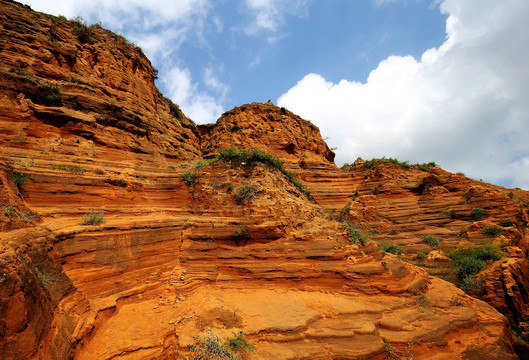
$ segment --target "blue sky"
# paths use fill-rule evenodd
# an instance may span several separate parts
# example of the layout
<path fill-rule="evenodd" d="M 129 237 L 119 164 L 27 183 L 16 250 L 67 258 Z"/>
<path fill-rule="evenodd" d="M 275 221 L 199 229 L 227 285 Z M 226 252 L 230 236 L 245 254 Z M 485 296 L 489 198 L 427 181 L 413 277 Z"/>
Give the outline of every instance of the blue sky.
<path fill-rule="evenodd" d="M 174 101 L 197 123 L 212 123 L 225 111 L 245 103 L 272 101 L 317 124 L 330 147 L 337 147 L 337 165 L 353 161 L 359 156 L 365 159 L 386 156 L 414 162 L 436 162 L 447 170 L 506 186 L 529 188 L 529 67 L 529 1 L 519 0 L 196 0 L 163 1 L 59 0 L 53 1 L 25 0 L 36 10 L 69 17 L 82 16 L 90 23 L 101 21 L 104 27 L 121 34 L 141 46 L 159 72 L 158 88 Z"/>

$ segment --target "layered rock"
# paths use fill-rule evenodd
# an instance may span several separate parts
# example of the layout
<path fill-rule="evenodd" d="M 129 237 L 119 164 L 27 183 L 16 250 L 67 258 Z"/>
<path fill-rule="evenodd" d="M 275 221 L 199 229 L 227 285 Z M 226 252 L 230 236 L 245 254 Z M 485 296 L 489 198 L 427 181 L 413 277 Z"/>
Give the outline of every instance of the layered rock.
<path fill-rule="evenodd" d="M 317 128 L 288 111 L 269 104 L 248 104 L 227 112 L 215 125 L 197 127 L 155 89 L 153 70 L 148 60 L 125 40 L 105 30 L 93 26 L 89 39 L 75 34 L 80 24 L 36 13 L 14 2 L 2 0 L 0 16 L 0 55 L 1 207 L 0 224 L 0 352 L 5 359 L 165 359 L 191 357 L 188 345 L 196 342 L 195 336 L 214 333 L 222 339 L 244 332 L 255 347 L 247 359 L 383 359 L 401 352 L 416 359 L 447 358 L 517 359 L 506 318 L 485 302 L 470 297 L 450 283 L 429 275 L 425 270 L 379 250 L 375 242 L 394 241 L 412 252 L 424 248 L 415 241 L 422 232 L 439 234 L 443 251 L 461 245 L 461 240 L 453 239 L 454 226 L 468 226 L 468 244 L 484 239 L 471 227 L 467 212 L 479 204 L 488 210 L 490 224 L 511 216 L 515 222 L 503 235 L 513 256 L 496 264 L 504 270 L 501 278 L 491 265 L 488 270 L 495 279 L 485 299 L 512 318 L 523 312 L 526 266 L 523 262 L 527 249 L 521 225 L 527 215 L 516 202 L 527 194 L 516 190 L 512 200 L 507 190 L 434 169 L 428 173 L 415 169 L 403 170 L 384 163 L 372 170 L 361 164 L 339 170 Z M 274 154 L 310 189 L 313 198 L 307 197 L 283 171 L 263 162 L 226 161 L 198 162 L 201 158 L 212 159 L 219 150 L 230 147 L 258 148 Z M 362 245 L 353 244 L 333 212 L 338 213 L 352 200 L 343 216 L 380 232 Z M 452 220 L 438 214 L 449 203 L 460 217 Z M 385 233 L 398 226 L 394 239 Z M 497 289 L 507 283 L 503 298 Z"/>

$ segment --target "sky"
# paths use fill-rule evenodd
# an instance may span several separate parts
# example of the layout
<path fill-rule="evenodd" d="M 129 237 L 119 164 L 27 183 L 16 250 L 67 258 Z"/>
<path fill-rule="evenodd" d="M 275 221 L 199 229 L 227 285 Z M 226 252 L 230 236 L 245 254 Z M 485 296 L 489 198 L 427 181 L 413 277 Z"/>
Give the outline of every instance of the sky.
<path fill-rule="evenodd" d="M 435 162 L 446 170 L 507 187 L 518 187 L 529 190 L 529 6 L 528 0 L 183 0 L 176 1 L 145 0 L 24 0 L 35 10 L 68 17 L 81 16 L 89 23 L 101 22 L 103 27 L 120 34 L 141 47 L 159 72 L 158 88 L 180 106 L 186 115 L 198 123 L 214 123 L 223 112 L 246 103 L 271 101 L 290 110 L 317 125 L 330 147 L 335 148 L 337 165 L 353 162 L 356 158 L 391 157 L 412 163 Z"/>

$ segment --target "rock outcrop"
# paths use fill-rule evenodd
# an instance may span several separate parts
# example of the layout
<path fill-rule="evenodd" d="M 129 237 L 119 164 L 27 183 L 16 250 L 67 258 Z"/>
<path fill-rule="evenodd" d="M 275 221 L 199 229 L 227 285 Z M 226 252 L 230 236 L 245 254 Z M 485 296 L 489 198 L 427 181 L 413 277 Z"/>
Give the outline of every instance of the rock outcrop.
<path fill-rule="evenodd" d="M 521 332 L 527 315 L 527 209 L 528 193 L 482 183 L 438 169 L 403 168 L 387 162 L 365 163 L 336 168 L 333 155 L 314 125 L 271 103 L 243 105 L 224 114 L 216 124 L 196 126 L 154 86 L 155 71 L 140 50 L 108 31 L 40 13 L 12 1 L 0 0 L 0 212 L 0 353 L 3 359 L 166 359 L 192 357 L 189 345 L 197 342 L 196 335 L 225 339 L 242 333 L 255 349 L 244 356 L 249 359 L 378 359 L 391 358 L 438 359 L 517 359 L 526 349 L 524 343 L 512 337 L 510 327 Z M 503 259 L 490 264 L 480 275 L 484 284 L 473 298 L 451 283 L 429 274 L 441 275 L 457 284 L 457 277 L 444 274 L 440 265 L 453 262 L 444 255 L 453 249 L 486 241 L 503 249 Z M 256 148 L 275 155 L 284 165 L 284 169 L 273 162 L 216 156 L 221 150 L 231 147 L 250 150 Z M 439 237 L 438 251 L 422 264 L 415 256 L 429 248 L 420 241 L 424 233 Z M 346 225 L 354 224 L 373 234 L 356 243 Z M 480 234 L 483 225 L 503 224 L 501 236 L 493 238 Z M 381 251 L 377 244 L 394 243 L 407 251 L 399 257 Z M 472 208 L 487 209 L 482 221 L 472 222 Z M 303 192 L 299 181 L 312 195 Z"/>

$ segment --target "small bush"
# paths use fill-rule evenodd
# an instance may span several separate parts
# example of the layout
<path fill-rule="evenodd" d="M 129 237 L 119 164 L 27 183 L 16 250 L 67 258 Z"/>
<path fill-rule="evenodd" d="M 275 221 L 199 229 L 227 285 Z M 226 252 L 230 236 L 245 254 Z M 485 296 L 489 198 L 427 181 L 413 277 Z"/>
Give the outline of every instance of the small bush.
<path fill-rule="evenodd" d="M 243 128 L 239 126 L 240 125 L 235 124 L 233 125 L 227 129 L 231 132 L 235 132 Z"/>
<path fill-rule="evenodd" d="M 479 221 L 483 219 L 483 218 L 486 214 L 486 210 L 482 208 L 476 207 L 472 209 L 472 216 L 475 221 Z"/>
<path fill-rule="evenodd" d="M 246 184 L 238 187 L 234 196 L 235 200 L 237 204 L 241 204 L 244 200 L 248 200 L 256 198 L 255 192 L 256 188 L 257 187 L 253 184 Z"/>
<path fill-rule="evenodd" d="M 473 257 L 469 257 L 463 259 L 458 262 L 458 274 L 461 279 L 465 279 L 474 275 L 478 273 L 486 267 L 486 263 L 482 260 Z"/>
<path fill-rule="evenodd" d="M 196 171 L 200 170 L 205 167 L 210 165 L 212 162 L 213 161 L 202 160 L 198 160 L 195 165 L 194 168 Z"/>
<path fill-rule="evenodd" d="M 452 220 L 457 218 L 457 214 L 455 210 L 451 209 L 453 210 L 445 210 L 441 211 L 441 214 L 450 216 Z"/>
<path fill-rule="evenodd" d="M 462 282 L 476 274 L 485 268 L 486 264 L 485 261 L 489 260 L 493 260 L 493 261 L 501 259 L 501 255 L 497 253 L 495 249 L 490 246 L 481 247 L 472 249 L 468 248 L 463 248 L 453 252 L 448 255 L 457 265 L 458 269 L 458 274 Z"/>
<path fill-rule="evenodd" d="M 0 204 L 0 205 L 4 205 L 2 207 L 3 211 L 10 219 L 16 216 L 18 219 L 23 221 L 27 223 L 31 221 L 34 217 L 34 215 L 24 213 L 24 212 L 13 206 L 9 204 Z"/>
<path fill-rule="evenodd" d="M 433 168 L 439 166 L 434 162 L 430 162 L 428 163 L 418 164 L 416 165 L 419 170 L 426 172 L 428 172 Z"/>
<path fill-rule="evenodd" d="M 186 186 L 194 186 L 197 181 L 198 181 L 199 177 L 199 175 L 197 171 L 195 170 L 188 170 L 190 171 L 186 171 L 182 176 L 182 180 L 188 185 Z"/>
<path fill-rule="evenodd" d="M 390 235 L 395 235 L 397 234 L 397 230 L 396 229 L 392 229 L 387 233 Z"/>
<path fill-rule="evenodd" d="M 253 345 L 249 343 L 243 338 L 244 332 L 239 332 L 241 333 L 237 336 L 232 338 L 227 338 L 227 342 L 230 348 L 234 351 L 238 353 L 245 354 L 249 352 L 253 351 L 254 347 Z"/>
<path fill-rule="evenodd" d="M 428 256 L 428 252 L 419 252 L 416 254 L 416 258 L 419 262 L 423 262 L 427 257 Z"/>
<path fill-rule="evenodd" d="M 182 120 L 181 115 L 181 111 L 178 105 L 174 104 L 172 100 L 166 97 L 163 98 L 169 107 L 170 111 L 170 112 L 174 117 L 180 120 Z"/>
<path fill-rule="evenodd" d="M 356 244 L 364 245 L 367 238 L 368 238 L 368 234 L 367 234 L 363 231 L 355 226 L 351 221 L 347 220 L 345 220 L 342 226 L 342 228 L 346 230 L 348 234 L 349 239 L 351 243 L 358 243 Z"/>
<path fill-rule="evenodd" d="M 88 43 L 92 42 L 92 31 L 91 27 L 88 27 L 86 23 L 82 17 L 76 17 L 71 20 L 75 23 L 74 24 L 72 28 L 72 32 L 77 36 L 78 40 L 82 43 Z"/>
<path fill-rule="evenodd" d="M 501 219 L 500 222 L 501 226 L 504 227 L 512 227 L 514 224 L 514 220 L 510 219 Z"/>
<path fill-rule="evenodd" d="M 436 237 L 432 235 L 425 235 L 420 242 L 426 244 L 432 247 L 437 246 L 439 243 L 439 239 Z"/>
<path fill-rule="evenodd" d="M 235 233 L 235 237 L 238 239 L 249 239 L 249 228 L 246 226 L 242 227 L 240 227 Z"/>
<path fill-rule="evenodd" d="M 40 85 L 44 101 L 43 101 L 45 105 L 52 106 L 57 106 L 61 105 L 62 101 L 61 100 L 61 93 L 60 89 L 57 85 L 50 83 L 46 82 L 46 83 Z"/>
<path fill-rule="evenodd" d="M 423 294 L 421 294 L 417 296 L 416 299 L 417 304 L 424 308 L 431 308 L 432 306 L 432 300 L 429 295 Z"/>
<path fill-rule="evenodd" d="M 9 177 L 9 181 L 11 182 L 18 187 L 26 185 L 29 181 L 28 176 L 29 175 L 18 172 L 13 172 L 13 174 Z"/>
<path fill-rule="evenodd" d="M 98 225 L 104 222 L 105 221 L 104 216 L 104 212 L 100 212 L 93 210 L 83 216 L 83 224 L 86 225 Z"/>
<path fill-rule="evenodd" d="M 379 246 L 382 251 L 393 254 L 399 254 L 404 252 L 404 249 L 394 244 L 382 244 Z"/>
<path fill-rule="evenodd" d="M 501 233 L 502 229 L 500 226 L 486 226 L 484 227 L 483 227 L 481 232 L 485 235 L 490 236 L 496 237 Z"/>
<path fill-rule="evenodd" d="M 221 360 L 237 360 L 241 358 L 232 350 L 228 344 L 221 342 L 216 334 L 209 330 L 208 334 L 201 337 L 193 337 L 198 342 L 193 345 L 188 345 L 189 351 L 195 354 L 191 358 L 191 360 L 204 360 L 208 359 Z"/>

